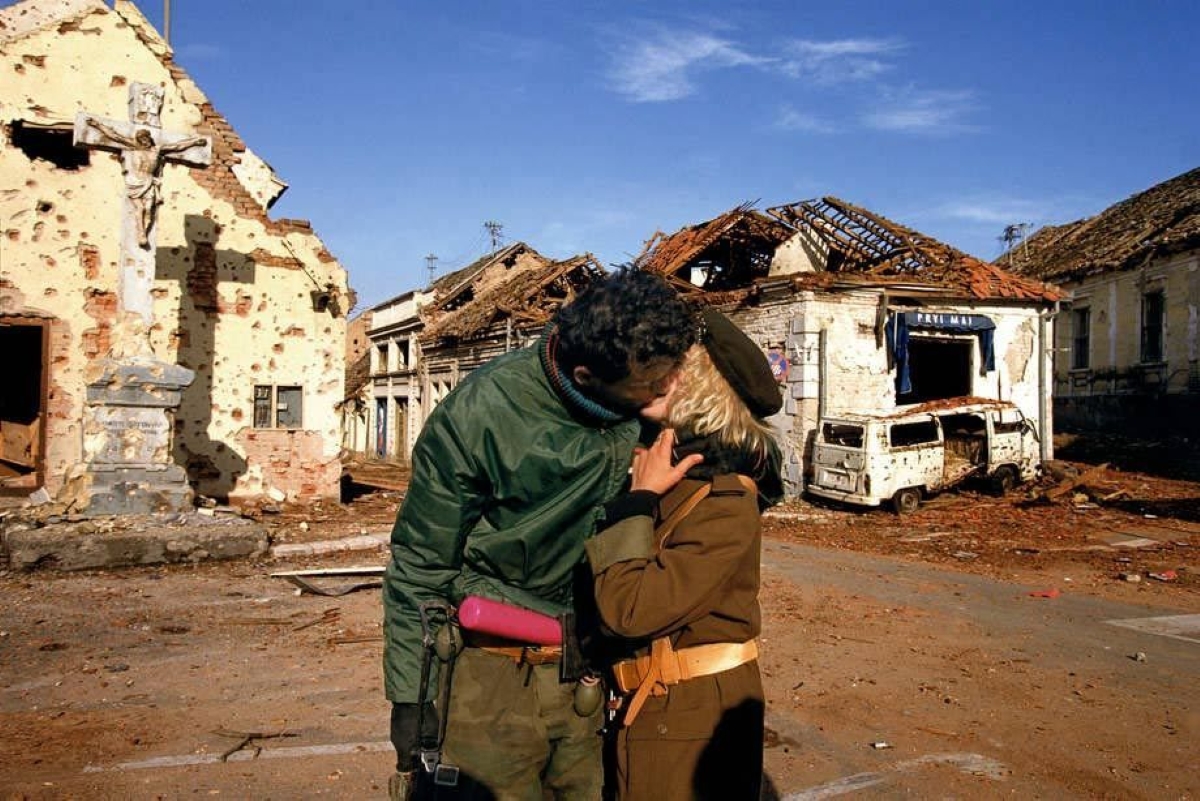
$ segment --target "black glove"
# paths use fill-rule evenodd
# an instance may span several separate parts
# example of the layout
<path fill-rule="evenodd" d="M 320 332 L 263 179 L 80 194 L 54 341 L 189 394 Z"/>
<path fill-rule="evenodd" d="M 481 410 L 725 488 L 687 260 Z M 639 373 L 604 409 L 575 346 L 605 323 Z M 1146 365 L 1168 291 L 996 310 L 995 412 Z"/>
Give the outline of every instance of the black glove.
<path fill-rule="evenodd" d="M 438 734 L 438 720 L 437 713 L 432 703 L 425 703 L 424 719 L 421 723 L 421 730 L 418 735 L 419 704 L 413 703 L 393 703 L 390 724 L 390 738 L 397 754 L 397 771 L 402 773 L 414 770 L 420 767 L 417 752 L 423 741 L 431 744 L 436 742 Z"/>

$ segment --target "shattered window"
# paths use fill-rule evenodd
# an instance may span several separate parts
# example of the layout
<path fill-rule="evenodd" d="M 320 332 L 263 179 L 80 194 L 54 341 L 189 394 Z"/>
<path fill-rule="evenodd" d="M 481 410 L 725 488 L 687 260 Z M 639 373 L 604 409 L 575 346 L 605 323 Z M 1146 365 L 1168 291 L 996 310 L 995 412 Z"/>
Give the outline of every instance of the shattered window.
<path fill-rule="evenodd" d="M 889 433 L 890 437 L 890 446 L 895 447 L 902 447 L 919 444 L 937 442 L 939 438 L 938 425 L 934 420 L 909 423 L 901 423 L 893 425 Z"/>
<path fill-rule="evenodd" d="M 293 429 L 302 427 L 302 389 L 298 387 L 278 387 L 277 392 L 276 415 L 276 427 Z"/>
<path fill-rule="evenodd" d="M 254 428 L 267 428 L 271 427 L 272 416 L 270 407 L 271 403 L 272 387 L 268 386 L 255 386 L 254 391 Z"/>
<path fill-rule="evenodd" d="M 257 385 L 254 389 L 254 428 L 272 428 L 295 429 L 302 428 L 302 402 L 303 396 L 302 387 L 288 386 Z"/>
<path fill-rule="evenodd" d="M 822 429 L 822 440 L 828 444 L 849 447 L 862 448 L 864 439 L 864 430 L 862 426 L 856 425 L 832 423 L 825 423 Z"/>
<path fill-rule="evenodd" d="M 77 170 L 81 167 L 89 165 L 89 151 L 84 148 L 78 148 L 73 145 L 73 132 L 71 126 L 40 126 L 28 124 L 21 120 L 15 120 L 9 128 L 9 137 L 13 146 L 19 149 L 31 160 L 39 159 L 49 162 L 59 169 L 70 170 Z"/>

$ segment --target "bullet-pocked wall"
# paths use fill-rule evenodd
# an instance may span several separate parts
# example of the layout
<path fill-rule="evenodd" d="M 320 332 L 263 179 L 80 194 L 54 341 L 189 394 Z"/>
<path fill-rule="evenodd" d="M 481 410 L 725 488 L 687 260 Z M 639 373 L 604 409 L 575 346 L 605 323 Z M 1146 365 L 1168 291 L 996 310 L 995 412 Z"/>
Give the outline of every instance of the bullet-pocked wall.
<path fill-rule="evenodd" d="M 306 221 L 271 219 L 266 210 L 287 186 L 245 144 L 173 58 L 171 50 L 131 3 L 118 0 L 112 9 L 99 0 L 27 0 L 0 11 L 0 287 L 0 318 L 28 317 L 49 321 L 44 361 L 45 391 L 39 411 L 44 441 L 38 479 L 53 495 L 83 454 L 81 424 L 89 363 L 106 355 L 121 332 L 118 289 L 124 185 L 119 155 L 71 146 L 71 128 L 78 112 L 121 121 L 127 118 L 131 82 L 151 84 L 163 88 L 162 130 L 212 139 L 213 160 L 206 168 L 164 164 L 157 227 L 151 344 L 156 357 L 196 371 L 176 416 L 172 458 L 186 468 L 197 493 L 236 500 L 268 493 L 293 497 L 336 497 L 340 475 L 338 403 L 344 396 L 346 317 L 352 302 L 346 273 Z"/>

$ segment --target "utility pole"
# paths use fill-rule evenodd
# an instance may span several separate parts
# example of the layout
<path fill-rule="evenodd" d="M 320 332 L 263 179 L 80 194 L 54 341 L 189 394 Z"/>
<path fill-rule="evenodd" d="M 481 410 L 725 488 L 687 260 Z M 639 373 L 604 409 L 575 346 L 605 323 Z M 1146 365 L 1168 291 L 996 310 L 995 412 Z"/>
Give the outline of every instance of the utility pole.
<path fill-rule="evenodd" d="M 170 8 L 171 0 L 164 0 L 163 13 L 163 37 L 165 42 L 169 45 L 170 43 L 170 23 L 171 17 Z"/>
<path fill-rule="evenodd" d="M 434 254 L 431 253 L 424 257 L 427 263 L 427 267 L 429 274 L 429 285 L 433 284 L 436 272 L 436 262 L 438 261 L 438 257 Z"/>
<path fill-rule="evenodd" d="M 1005 242 L 1008 259 L 1008 265 L 1012 267 L 1012 250 L 1015 242 L 1020 241 L 1023 249 L 1023 256 L 1027 255 L 1024 250 L 1025 244 L 1025 231 L 1030 227 L 1031 223 L 1016 223 L 1005 226 L 1003 233 L 1000 238 L 1001 241 Z"/>
<path fill-rule="evenodd" d="M 491 249 L 493 253 L 498 249 L 499 242 L 502 237 L 502 230 L 503 226 L 500 222 L 494 221 L 486 221 L 483 225 L 488 231 L 491 238 Z"/>

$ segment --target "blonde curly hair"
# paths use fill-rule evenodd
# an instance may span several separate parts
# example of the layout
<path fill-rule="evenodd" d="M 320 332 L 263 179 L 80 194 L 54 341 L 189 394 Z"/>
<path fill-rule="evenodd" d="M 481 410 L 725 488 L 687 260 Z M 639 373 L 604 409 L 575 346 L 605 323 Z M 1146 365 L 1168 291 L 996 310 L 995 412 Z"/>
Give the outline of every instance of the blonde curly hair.
<path fill-rule="evenodd" d="M 721 374 L 702 345 L 694 345 L 687 352 L 680 372 L 680 385 L 671 401 L 666 424 L 674 429 L 689 431 L 698 436 L 714 436 L 722 445 L 745 448 L 760 456 L 765 456 L 772 440 L 771 430 L 763 420 L 755 417 L 730 384 Z"/>

